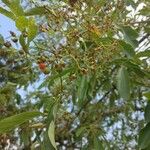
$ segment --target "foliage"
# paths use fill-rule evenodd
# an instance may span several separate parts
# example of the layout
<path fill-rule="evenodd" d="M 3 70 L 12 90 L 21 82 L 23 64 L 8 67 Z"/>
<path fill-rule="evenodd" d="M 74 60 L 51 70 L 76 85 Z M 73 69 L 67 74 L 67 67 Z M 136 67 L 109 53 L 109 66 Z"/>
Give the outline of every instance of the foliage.
<path fill-rule="evenodd" d="M 149 12 L 150 4 L 148 0 L 143 1 L 141 0 L 137 1 L 129 0 L 124 1 L 94 0 L 66 0 L 38 1 L 2 0 L 3 7 L 0 6 L 0 13 L 14 21 L 18 31 L 10 31 L 10 39 L 6 40 L 0 35 L 0 110 L 0 128 L 1 148 L 4 149 L 8 139 L 20 149 L 39 149 L 43 150 L 62 149 L 87 149 L 91 150 L 110 149 L 148 149 L 150 145 L 150 116 L 149 105 L 150 95 L 149 89 L 150 69 L 149 65 L 150 47 L 149 41 L 150 29 L 148 25 L 150 22 Z M 145 5 L 139 10 L 138 6 L 142 6 Z M 15 138 L 17 134 L 18 138 Z"/>

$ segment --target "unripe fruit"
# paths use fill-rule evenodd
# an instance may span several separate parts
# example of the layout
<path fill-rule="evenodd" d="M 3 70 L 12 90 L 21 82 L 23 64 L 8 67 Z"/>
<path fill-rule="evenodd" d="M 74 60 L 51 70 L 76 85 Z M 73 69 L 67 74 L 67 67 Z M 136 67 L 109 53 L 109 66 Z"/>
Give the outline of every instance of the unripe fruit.
<path fill-rule="evenodd" d="M 13 38 L 12 40 L 15 44 L 16 42 L 17 44 L 18 40 L 17 38 Z"/>
<path fill-rule="evenodd" d="M 40 25 L 39 28 L 40 33 L 41 32 L 45 32 L 49 30 L 48 27 L 47 27 L 44 25 Z"/>
<path fill-rule="evenodd" d="M 88 70 L 85 68 L 83 68 L 80 70 L 83 75 L 84 73 L 84 75 L 88 73 Z"/>
<path fill-rule="evenodd" d="M 8 41 L 4 43 L 4 46 L 8 48 L 12 47 L 11 46 L 11 43 Z"/>
<path fill-rule="evenodd" d="M 23 31 L 22 34 L 24 38 L 28 37 L 28 35 L 27 31 Z"/>
<path fill-rule="evenodd" d="M 10 33 L 12 37 L 16 37 L 16 34 L 12 31 L 10 31 Z"/>
<path fill-rule="evenodd" d="M 44 74 L 49 74 L 50 72 L 51 71 L 47 68 L 46 67 L 43 71 Z"/>
<path fill-rule="evenodd" d="M 68 78 L 72 81 L 75 80 L 77 78 L 75 74 L 73 74 Z"/>
<path fill-rule="evenodd" d="M 46 61 L 46 57 L 42 56 L 40 59 L 41 62 L 45 62 Z"/>
<path fill-rule="evenodd" d="M 25 54 L 26 53 L 22 50 L 20 50 L 19 53 L 21 55 Z"/>
<path fill-rule="evenodd" d="M 73 7 L 77 1 L 78 0 L 69 0 L 70 5 Z"/>

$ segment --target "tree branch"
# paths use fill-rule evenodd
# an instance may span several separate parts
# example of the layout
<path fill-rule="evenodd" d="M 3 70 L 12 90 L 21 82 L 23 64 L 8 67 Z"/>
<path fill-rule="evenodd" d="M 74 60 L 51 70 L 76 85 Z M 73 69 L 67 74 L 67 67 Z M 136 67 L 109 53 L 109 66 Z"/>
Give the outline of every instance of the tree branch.
<path fill-rule="evenodd" d="M 150 20 L 144 20 L 146 21 L 142 21 L 130 22 L 130 24 L 144 24 L 142 23 L 146 24 L 144 23 L 150 23 Z"/>

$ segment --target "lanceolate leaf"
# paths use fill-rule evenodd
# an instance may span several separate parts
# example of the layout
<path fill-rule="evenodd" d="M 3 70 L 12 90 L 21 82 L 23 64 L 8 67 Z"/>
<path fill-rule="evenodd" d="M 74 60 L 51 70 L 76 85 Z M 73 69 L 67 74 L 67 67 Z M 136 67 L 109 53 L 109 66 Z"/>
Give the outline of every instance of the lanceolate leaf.
<path fill-rule="evenodd" d="M 79 128 L 78 128 L 76 132 L 76 136 L 79 137 L 86 129 L 86 127 L 84 126 Z"/>
<path fill-rule="evenodd" d="M 122 48 L 122 49 L 127 56 L 131 57 L 135 55 L 135 52 L 132 46 L 129 44 L 122 40 L 120 40 L 119 43 Z"/>
<path fill-rule="evenodd" d="M 144 96 L 149 100 L 150 100 L 150 91 L 148 92 L 143 93 Z"/>
<path fill-rule="evenodd" d="M 26 17 L 27 16 L 38 15 L 43 15 L 45 12 L 45 8 L 43 7 L 37 7 L 30 9 L 25 12 Z"/>
<path fill-rule="evenodd" d="M 19 41 L 21 45 L 23 50 L 27 53 L 28 53 L 28 47 L 26 43 L 25 39 L 22 34 L 21 34 L 19 38 Z"/>
<path fill-rule="evenodd" d="M 6 16 L 7 17 L 8 17 L 13 20 L 15 20 L 16 17 L 15 16 L 12 12 L 6 10 L 1 7 L 0 8 L 0 13 Z"/>
<path fill-rule="evenodd" d="M 141 15 L 150 16 L 150 10 L 149 6 L 146 6 L 140 11 Z"/>
<path fill-rule="evenodd" d="M 149 123 L 140 131 L 139 138 L 139 146 L 142 150 L 143 149 L 147 148 L 150 144 L 150 123 Z"/>
<path fill-rule="evenodd" d="M 119 69 L 117 77 L 118 87 L 118 91 L 121 97 L 127 100 L 130 98 L 130 86 L 128 73 L 125 67 L 123 66 Z"/>
<path fill-rule="evenodd" d="M 27 27 L 28 29 L 28 21 L 29 23 L 28 19 L 23 16 L 21 16 L 17 18 L 16 22 L 16 26 L 20 31 L 24 31 Z"/>
<path fill-rule="evenodd" d="M 51 143 L 49 139 L 48 133 L 46 132 L 44 133 L 43 142 L 43 146 L 42 150 L 55 150 L 55 149 Z"/>
<path fill-rule="evenodd" d="M 35 20 L 33 18 L 29 18 L 28 31 L 28 46 L 29 44 L 35 37 L 37 33 L 38 29 L 37 25 L 35 24 Z"/>
<path fill-rule="evenodd" d="M 73 67 L 69 67 L 71 68 L 66 69 L 61 72 L 51 76 L 47 78 L 46 79 L 39 87 L 38 89 L 44 88 L 43 87 L 48 85 L 50 87 L 53 83 L 53 82 L 61 77 L 63 77 L 68 74 L 72 72 L 75 68 Z"/>
<path fill-rule="evenodd" d="M 17 127 L 27 121 L 29 121 L 29 120 L 42 114 L 42 113 L 35 111 L 31 111 L 33 112 L 25 112 L 9 117 L 0 121 L 0 133 L 4 133 L 13 129 Z"/>
<path fill-rule="evenodd" d="M 17 15 L 15 16 L 20 16 L 24 15 L 24 13 L 23 9 L 20 4 L 20 0 L 10 0 L 12 1 L 8 0 L 2 0 L 3 4 L 4 3 L 9 7 L 13 14 Z"/>
<path fill-rule="evenodd" d="M 145 114 L 145 119 L 147 123 L 150 122 L 150 102 L 148 102 L 146 107 L 145 109 L 145 113 L 144 116 Z"/>
<path fill-rule="evenodd" d="M 4 39 L 2 35 L 0 33 L 0 45 L 3 45 L 4 43 Z"/>
<path fill-rule="evenodd" d="M 94 139 L 94 150 L 104 150 L 103 146 L 101 142 L 98 138 L 98 137 L 95 136 Z"/>
<path fill-rule="evenodd" d="M 77 93 L 78 99 L 78 103 L 80 106 L 83 102 L 85 100 L 88 88 L 88 80 L 87 76 L 82 76 L 80 79 L 79 85 Z"/>
<path fill-rule="evenodd" d="M 127 42 L 133 46 L 134 48 L 138 46 L 138 43 L 136 39 L 138 37 L 138 33 L 133 29 L 129 26 L 122 26 L 121 28 L 123 32 L 126 43 Z"/>
<path fill-rule="evenodd" d="M 55 126 L 54 121 L 51 121 L 50 126 L 49 124 L 48 134 L 49 138 L 51 142 L 51 143 L 56 150 L 57 148 L 56 149 L 55 136 Z"/>
<path fill-rule="evenodd" d="M 136 55 L 136 57 L 150 57 L 150 50 L 144 50 L 146 51 L 138 52 Z"/>

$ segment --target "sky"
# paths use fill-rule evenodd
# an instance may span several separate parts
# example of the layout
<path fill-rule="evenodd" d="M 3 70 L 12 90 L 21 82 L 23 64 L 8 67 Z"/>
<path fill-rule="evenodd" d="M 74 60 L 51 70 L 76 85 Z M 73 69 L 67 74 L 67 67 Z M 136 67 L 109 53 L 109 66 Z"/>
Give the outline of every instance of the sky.
<path fill-rule="evenodd" d="M 15 26 L 15 22 L 8 18 L 3 15 L 0 14 L 0 34 L 2 34 L 4 38 L 8 38 L 10 36 L 9 31 L 17 31 L 17 28 Z"/>

